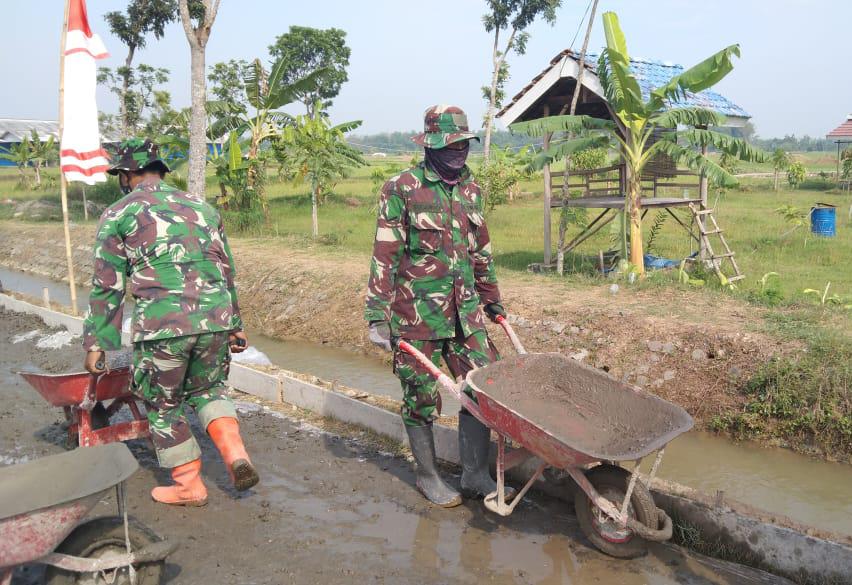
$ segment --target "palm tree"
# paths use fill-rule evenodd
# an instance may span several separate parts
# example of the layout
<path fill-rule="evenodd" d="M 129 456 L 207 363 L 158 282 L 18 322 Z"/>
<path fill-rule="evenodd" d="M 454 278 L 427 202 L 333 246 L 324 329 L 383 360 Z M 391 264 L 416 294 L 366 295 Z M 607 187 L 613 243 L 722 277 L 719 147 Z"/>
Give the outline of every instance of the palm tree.
<path fill-rule="evenodd" d="M 648 100 L 643 100 L 639 83 L 632 73 L 625 38 L 615 13 L 607 12 L 602 16 L 607 45 L 599 57 L 597 73 L 606 98 L 615 114 L 615 120 L 604 120 L 582 115 L 562 115 L 513 124 L 511 130 L 538 137 L 551 132 L 583 133 L 578 139 L 569 137 L 552 143 L 550 148 L 536 157 L 533 166 L 538 169 L 547 164 L 588 148 L 614 145 L 618 148 L 627 168 L 626 214 L 629 219 L 629 229 L 622 230 L 622 258 L 626 256 L 629 231 L 629 261 L 636 273 L 644 274 L 643 243 L 641 232 L 641 177 L 646 164 L 659 154 L 665 154 L 723 186 L 735 186 L 736 179 L 712 160 L 696 151 L 694 147 L 711 146 L 744 160 L 764 160 L 764 154 L 741 140 L 705 128 L 724 124 L 724 117 L 708 109 L 693 107 L 671 107 L 691 92 L 698 92 L 713 86 L 733 69 L 732 57 L 740 54 L 739 45 L 731 45 L 651 91 Z M 647 146 L 657 129 L 676 129 L 664 133 L 661 139 Z M 691 129 L 676 130 L 684 125 Z"/>

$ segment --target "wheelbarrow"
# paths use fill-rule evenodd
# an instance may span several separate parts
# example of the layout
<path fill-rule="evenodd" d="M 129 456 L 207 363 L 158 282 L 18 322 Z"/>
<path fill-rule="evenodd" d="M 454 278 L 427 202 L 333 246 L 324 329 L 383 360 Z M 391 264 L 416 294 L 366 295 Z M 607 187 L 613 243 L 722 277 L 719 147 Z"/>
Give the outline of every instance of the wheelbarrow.
<path fill-rule="evenodd" d="M 692 427 L 694 421 L 684 409 L 633 386 L 620 382 L 602 371 L 556 353 L 528 353 L 505 318 L 496 319 L 511 340 L 518 354 L 471 371 L 456 383 L 409 343 L 399 340 L 398 348 L 412 356 L 474 416 L 497 434 L 496 478 L 497 491 L 485 497 L 484 504 L 491 511 L 504 516 L 511 514 L 523 497 L 548 467 L 562 469 L 570 475 L 580 489 L 575 492 L 575 508 L 582 533 L 602 552 L 618 558 L 633 558 L 646 554 L 648 541 L 666 541 L 672 537 L 672 521 L 664 511 L 657 508 L 648 488 L 660 465 L 666 444 Z M 532 458 L 538 458 L 541 464 L 511 502 L 506 501 L 505 472 Z M 643 459 L 656 452 L 647 480 L 640 479 L 639 469 Z M 621 466 L 621 462 L 635 462 L 631 472 Z M 519 448 L 507 450 L 507 440 Z M 472 391 L 473 400 L 464 391 L 465 387 Z"/>
<path fill-rule="evenodd" d="M 100 375 L 84 372 L 54 375 L 28 372 L 18 372 L 50 405 L 63 407 L 68 427 L 67 448 L 73 448 L 78 445 L 86 447 L 150 436 L 147 419 L 142 413 L 137 399 L 129 390 L 130 372 L 127 366 L 106 371 Z M 111 418 L 126 406 L 129 410 L 132 420 L 111 422 Z"/>
<path fill-rule="evenodd" d="M 0 468 L 0 585 L 10 585 L 14 569 L 24 564 L 39 563 L 48 565 L 45 576 L 46 585 L 62 585 L 76 583 L 157 585 L 162 579 L 166 558 L 178 547 L 159 537 L 141 524 L 128 519 L 124 483 L 139 467 L 126 445 L 114 443 L 50 456 L 22 464 Z M 80 523 L 113 487 L 117 489 L 118 516 L 97 518 L 84 523 Z"/>

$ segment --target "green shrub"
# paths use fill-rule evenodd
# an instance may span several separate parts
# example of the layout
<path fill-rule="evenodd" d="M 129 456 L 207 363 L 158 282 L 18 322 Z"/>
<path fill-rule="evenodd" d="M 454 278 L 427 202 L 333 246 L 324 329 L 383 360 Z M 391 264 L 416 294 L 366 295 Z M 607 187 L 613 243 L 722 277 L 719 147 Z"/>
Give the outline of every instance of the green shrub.
<path fill-rule="evenodd" d="M 794 162 L 789 165 L 787 172 L 787 179 L 790 186 L 794 189 L 798 188 L 805 180 L 807 172 L 805 166 L 800 162 Z"/>
<path fill-rule="evenodd" d="M 573 154 L 570 159 L 570 170 L 587 170 L 601 168 L 607 165 L 608 149 L 604 148 L 590 148 Z"/>
<path fill-rule="evenodd" d="M 711 428 L 727 431 L 743 438 L 766 437 L 780 439 L 799 450 L 817 449 L 830 456 L 848 460 L 852 457 L 852 341 L 822 332 L 809 339 L 808 349 L 796 358 L 776 358 L 761 367 L 741 389 L 748 402 L 740 413 L 731 412 L 716 416 L 711 422 Z"/>
<path fill-rule="evenodd" d="M 118 180 L 115 176 L 108 175 L 107 181 L 103 183 L 96 183 L 95 185 L 86 187 L 86 194 L 88 200 L 106 205 L 109 205 L 120 199 L 123 195 L 119 186 Z"/>

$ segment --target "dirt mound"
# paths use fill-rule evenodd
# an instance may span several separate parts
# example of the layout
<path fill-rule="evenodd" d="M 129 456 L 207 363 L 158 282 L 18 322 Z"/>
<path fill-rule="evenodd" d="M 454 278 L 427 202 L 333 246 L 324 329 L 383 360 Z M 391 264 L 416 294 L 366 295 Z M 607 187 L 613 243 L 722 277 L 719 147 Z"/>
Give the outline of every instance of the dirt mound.
<path fill-rule="evenodd" d="M 569 355 L 686 408 L 698 421 L 709 421 L 713 416 L 741 408 L 745 402 L 737 387 L 772 357 L 796 351 L 799 347 L 755 332 L 762 326 L 762 309 L 731 299 L 679 289 L 631 289 L 612 296 L 607 283 L 579 288 L 537 276 L 504 272 L 500 274 L 504 303 L 520 337 L 531 352 L 556 352 Z M 368 341 L 362 314 L 370 258 L 352 253 L 343 258 L 321 245 L 306 249 L 289 247 L 284 240 L 232 238 L 241 306 L 246 324 L 276 338 L 297 338 L 379 354 Z M 0 248 L 10 252 L 0 262 L 8 267 L 62 279 L 66 271 L 61 226 L 1 222 L 0 227 Z M 91 280 L 94 226 L 77 226 L 72 230 L 74 260 L 80 282 Z M 501 331 L 492 327 L 491 336 L 504 357 L 514 353 Z"/>

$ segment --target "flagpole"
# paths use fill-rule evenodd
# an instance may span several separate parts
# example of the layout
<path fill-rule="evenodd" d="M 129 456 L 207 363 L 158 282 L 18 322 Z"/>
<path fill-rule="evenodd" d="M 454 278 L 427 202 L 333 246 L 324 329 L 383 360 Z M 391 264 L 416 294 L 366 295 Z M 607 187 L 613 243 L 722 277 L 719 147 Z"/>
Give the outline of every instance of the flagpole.
<path fill-rule="evenodd" d="M 76 289 L 70 233 L 67 194 L 67 182 L 62 169 L 60 151 L 60 189 L 67 265 L 70 290 L 72 316 L 78 314 L 77 305 Z M 61 149 L 64 121 L 64 72 L 67 30 L 68 26 L 70 6 L 70 0 L 65 0 L 64 15 L 60 46 L 59 108 L 59 140 Z"/>

